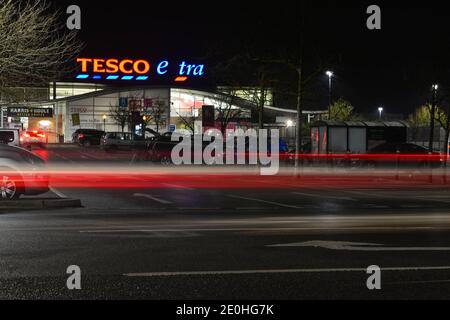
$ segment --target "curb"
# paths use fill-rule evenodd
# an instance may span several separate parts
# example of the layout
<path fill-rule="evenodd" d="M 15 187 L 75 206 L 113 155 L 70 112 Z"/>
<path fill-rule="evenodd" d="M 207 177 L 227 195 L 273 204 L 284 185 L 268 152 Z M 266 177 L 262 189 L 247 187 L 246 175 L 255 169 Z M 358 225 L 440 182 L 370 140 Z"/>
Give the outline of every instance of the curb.
<path fill-rule="evenodd" d="M 81 201 L 80 199 L 60 198 L 43 198 L 41 199 L 26 199 L 6 201 L 0 201 L 0 210 L 5 209 L 30 209 L 63 208 L 78 208 L 82 207 Z"/>

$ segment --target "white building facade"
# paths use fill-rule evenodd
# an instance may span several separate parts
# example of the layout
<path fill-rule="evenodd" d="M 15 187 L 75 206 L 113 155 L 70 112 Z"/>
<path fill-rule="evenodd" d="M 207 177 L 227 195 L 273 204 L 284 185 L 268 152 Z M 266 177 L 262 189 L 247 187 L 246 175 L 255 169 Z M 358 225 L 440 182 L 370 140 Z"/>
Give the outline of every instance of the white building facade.
<path fill-rule="evenodd" d="M 162 133 L 169 131 L 182 130 L 188 130 L 187 122 L 189 122 L 196 133 L 202 132 L 202 106 L 213 106 L 218 109 L 224 105 L 221 94 L 197 90 L 166 87 L 144 87 L 140 88 L 110 88 L 85 94 L 54 100 L 54 127 L 58 142 L 71 142 L 73 133 L 78 129 L 95 129 L 110 132 L 118 132 L 123 131 L 115 115 L 121 108 L 131 111 L 141 112 L 148 107 L 157 104 L 161 114 L 158 124 L 150 121 L 147 126 Z M 250 126 L 251 111 L 245 108 L 238 119 L 233 119 L 229 122 L 233 129 L 243 124 L 244 128 Z M 129 132 L 137 128 L 130 128 L 128 121 L 123 130 Z M 233 105 L 228 107 L 235 109 L 242 109 L 242 107 Z"/>

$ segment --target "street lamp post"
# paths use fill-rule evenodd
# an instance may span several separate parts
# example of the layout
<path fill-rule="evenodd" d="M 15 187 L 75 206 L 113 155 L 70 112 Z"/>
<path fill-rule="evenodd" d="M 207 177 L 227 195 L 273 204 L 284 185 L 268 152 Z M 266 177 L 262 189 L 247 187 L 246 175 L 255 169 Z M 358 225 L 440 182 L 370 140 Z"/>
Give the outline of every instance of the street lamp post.
<path fill-rule="evenodd" d="M 432 105 L 430 119 L 430 125 L 429 144 L 429 152 L 433 151 L 434 134 L 435 120 L 436 106 L 437 102 L 436 101 L 437 95 L 437 91 L 439 87 L 436 83 L 432 87 Z"/>
<path fill-rule="evenodd" d="M 104 130 L 106 133 L 106 120 L 107 116 L 104 114 L 102 118 L 103 118 Z"/>
<path fill-rule="evenodd" d="M 378 109 L 379 115 L 379 120 L 383 119 L 382 118 L 383 107 L 379 107 Z"/>
<path fill-rule="evenodd" d="M 329 89 L 329 93 L 328 114 L 328 119 L 331 120 L 331 113 L 332 95 L 332 78 L 334 74 L 332 71 L 326 71 L 326 75 L 327 75 L 329 80 L 329 84 L 328 89 Z"/>
<path fill-rule="evenodd" d="M 147 123 L 147 119 L 148 119 L 146 115 L 145 114 L 142 118 L 143 122 L 142 123 L 142 136 L 145 137 L 145 132 Z"/>

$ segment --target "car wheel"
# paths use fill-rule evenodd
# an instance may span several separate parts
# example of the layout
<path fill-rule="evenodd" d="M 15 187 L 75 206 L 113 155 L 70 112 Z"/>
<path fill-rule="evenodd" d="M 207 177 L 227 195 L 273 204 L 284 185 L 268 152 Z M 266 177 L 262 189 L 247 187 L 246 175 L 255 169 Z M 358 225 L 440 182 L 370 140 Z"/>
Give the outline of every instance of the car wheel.
<path fill-rule="evenodd" d="M 20 182 L 19 184 L 20 179 L 3 174 L 4 175 L 0 175 L 0 199 L 3 200 L 10 200 L 19 198 L 21 193 L 20 192 Z"/>
<path fill-rule="evenodd" d="M 161 165 L 168 166 L 172 164 L 172 162 L 170 158 L 171 157 L 165 156 L 163 156 L 160 160 Z"/>
<path fill-rule="evenodd" d="M 365 167 L 370 170 L 372 170 L 376 169 L 376 163 L 373 161 L 368 161 L 365 163 Z"/>
<path fill-rule="evenodd" d="M 91 146 L 91 142 L 89 140 L 85 140 L 84 142 L 83 140 L 83 145 L 84 147 L 88 147 Z"/>

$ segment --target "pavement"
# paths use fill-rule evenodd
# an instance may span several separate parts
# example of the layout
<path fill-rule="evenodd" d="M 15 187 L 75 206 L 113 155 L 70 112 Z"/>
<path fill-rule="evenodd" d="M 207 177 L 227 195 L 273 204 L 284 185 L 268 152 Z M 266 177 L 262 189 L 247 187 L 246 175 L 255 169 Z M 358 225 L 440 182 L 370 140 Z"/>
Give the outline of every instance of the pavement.
<path fill-rule="evenodd" d="M 0 215 L 0 299 L 252 299 L 257 300 L 276 299 L 450 299 L 450 190 L 441 184 L 414 187 L 402 186 L 387 188 L 337 187 L 302 187 L 295 185 L 259 188 L 198 188 L 169 182 L 164 185 L 159 183 L 154 187 L 104 188 L 56 188 L 56 192 L 65 197 L 81 199 L 84 208 L 73 208 L 7 212 Z M 99 149 L 49 148 L 43 151 L 51 163 L 62 163 L 68 158 L 78 166 L 103 160 Z M 67 267 L 75 264 L 81 268 L 81 290 L 67 290 L 66 283 L 68 278 Z M 368 290 L 366 283 L 368 278 L 367 267 L 377 264 L 381 269 L 381 290 Z M 106 160 L 128 165 L 134 155 L 123 153 L 118 158 Z"/>

